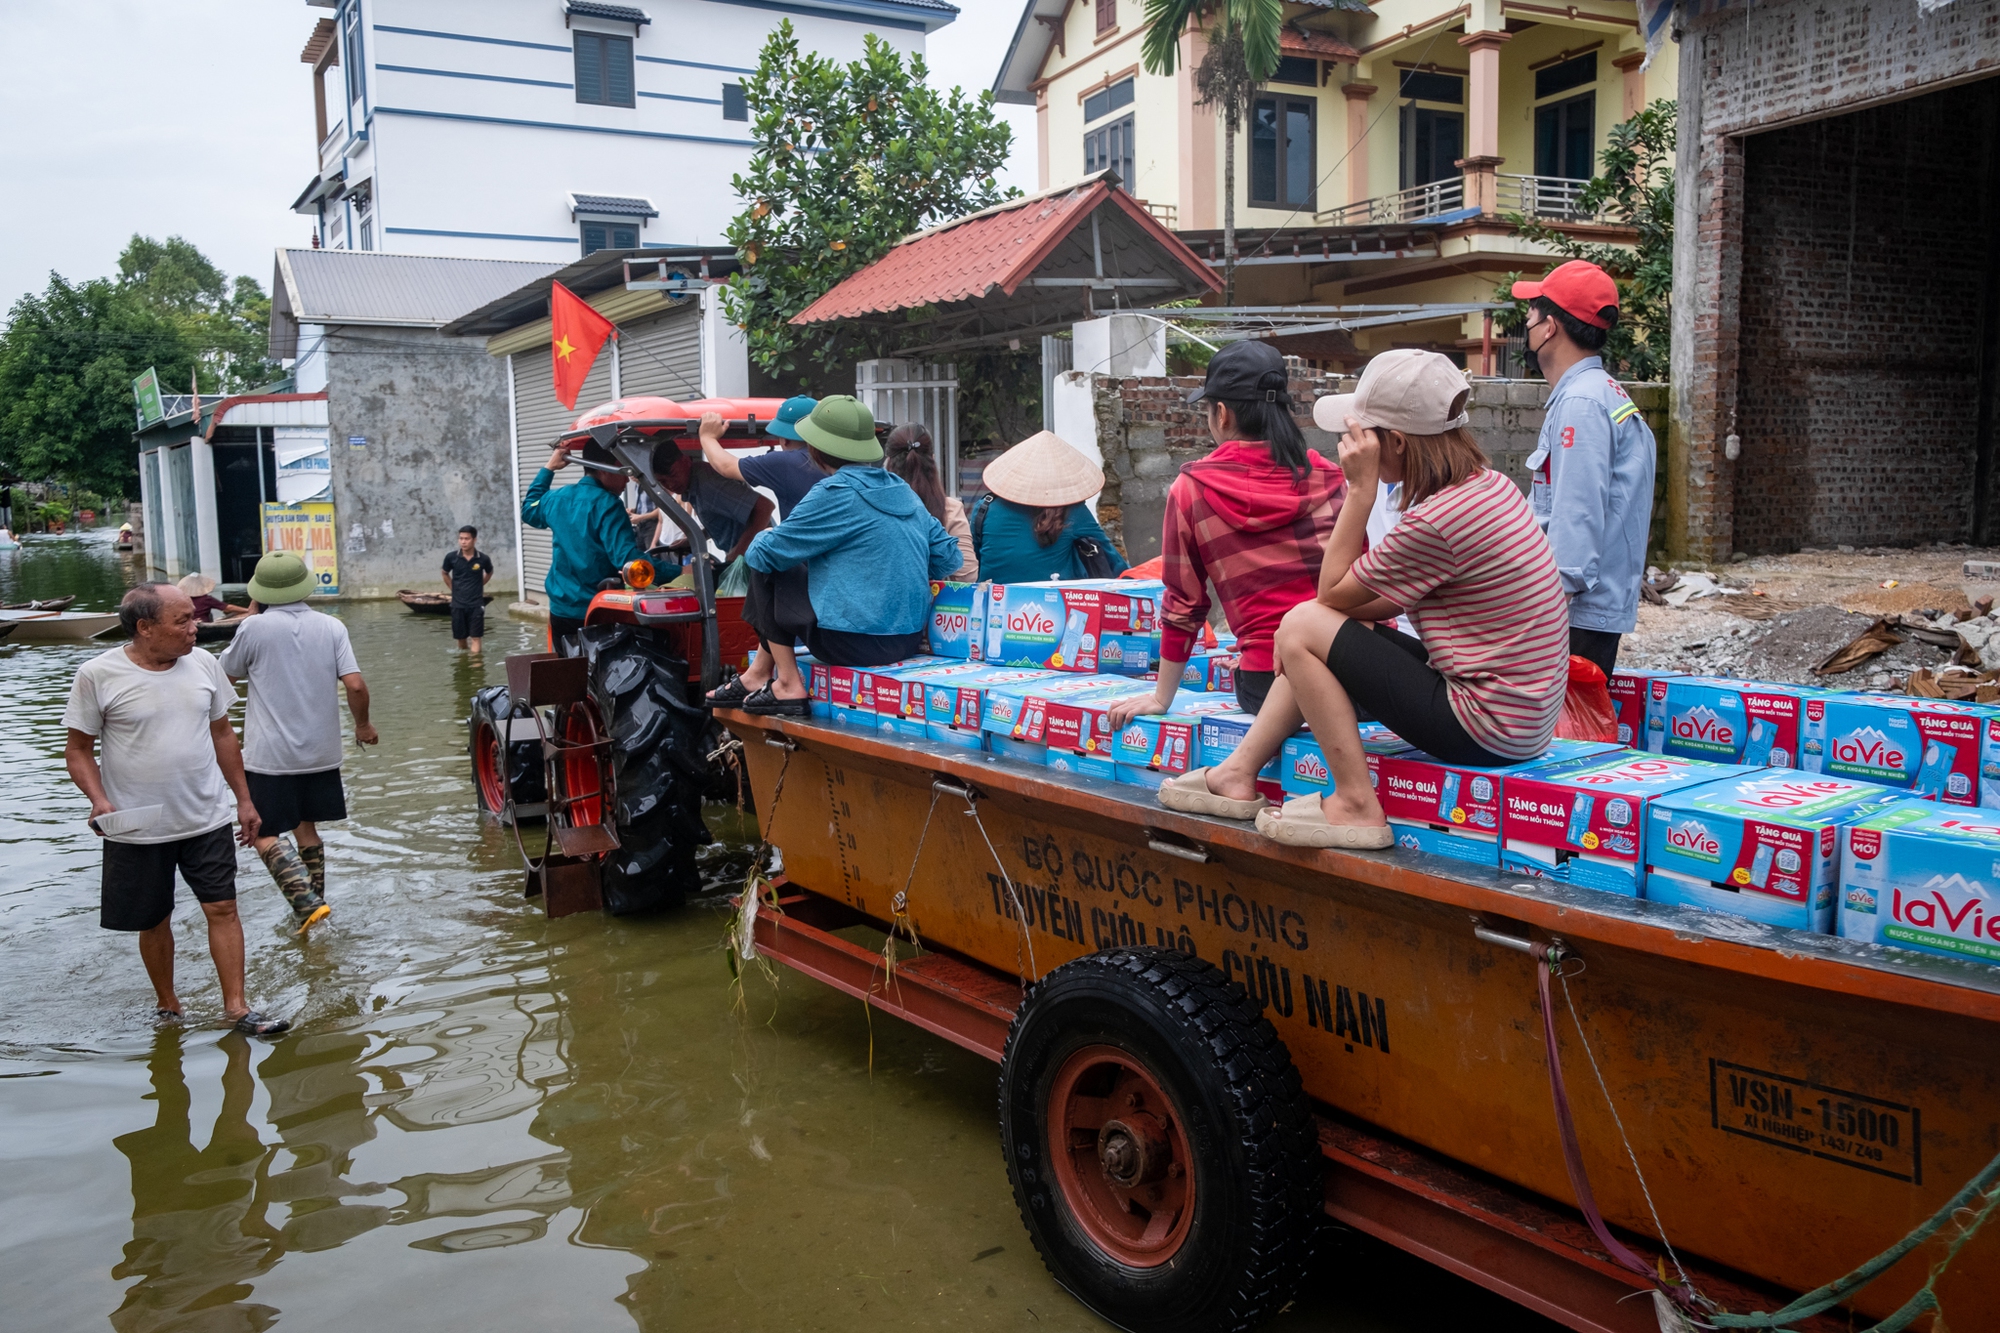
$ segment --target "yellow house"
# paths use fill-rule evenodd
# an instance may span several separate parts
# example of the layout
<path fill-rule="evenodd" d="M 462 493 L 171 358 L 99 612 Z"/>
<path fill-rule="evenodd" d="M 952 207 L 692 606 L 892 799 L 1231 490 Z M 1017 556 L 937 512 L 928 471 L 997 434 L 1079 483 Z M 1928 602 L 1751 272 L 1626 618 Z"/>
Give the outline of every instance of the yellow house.
<path fill-rule="evenodd" d="M 1237 305 L 1464 306 L 1487 300 L 1501 274 L 1546 268 L 1548 249 L 1513 236 L 1504 214 L 1539 216 L 1582 238 L 1629 241 L 1630 231 L 1582 216 L 1576 202 L 1581 183 L 1596 173 L 1612 126 L 1654 100 L 1676 97 L 1676 60 L 1664 58 L 1645 71 L 1636 5 L 1629 0 L 1582 0 L 1575 4 L 1482 0 L 1447 8 L 1441 0 L 1311 0 L 1287 4 L 1281 66 L 1257 94 L 1236 144 Z M 1144 0 L 1029 0 L 995 83 L 997 99 L 1036 106 L 1038 178 L 1043 189 L 1106 168 L 1198 252 L 1221 264 L 1225 161 L 1222 116 L 1196 104 L 1193 72 L 1205 53 L 1207 20 L 1180 36 L 1180 68 L 1172 75 L 1151 75 L 1141 65 Z M 1482 369 L 1484 322 L 1479 312 L 1359 311 L 1370 326 L 1302 337 L 1285 349 L 1342 369 L 1387 346 L 1434 346 Z"/>

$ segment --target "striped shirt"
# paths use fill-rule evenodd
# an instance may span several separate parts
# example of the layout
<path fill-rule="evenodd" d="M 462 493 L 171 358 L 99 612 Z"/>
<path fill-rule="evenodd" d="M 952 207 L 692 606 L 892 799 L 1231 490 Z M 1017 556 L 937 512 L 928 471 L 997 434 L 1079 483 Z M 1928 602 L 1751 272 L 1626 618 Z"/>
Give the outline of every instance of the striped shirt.
<path fill-rule="evenodd" d="M 1429 664 L 1445 678 L 1452 710 L 1473 740 L 1497 754 L 1527 759 L 1545 750 L 1554 732 L 1565 695 L 1569 652 L 1567 601 L 1551 549 L 1520 489 L 1501 473 L 1488 469 L 1409 508 L 1381 542 L 1364 553 L 1351 568 L 1358 582 L 1407 611 L 1429 653 Z"/>

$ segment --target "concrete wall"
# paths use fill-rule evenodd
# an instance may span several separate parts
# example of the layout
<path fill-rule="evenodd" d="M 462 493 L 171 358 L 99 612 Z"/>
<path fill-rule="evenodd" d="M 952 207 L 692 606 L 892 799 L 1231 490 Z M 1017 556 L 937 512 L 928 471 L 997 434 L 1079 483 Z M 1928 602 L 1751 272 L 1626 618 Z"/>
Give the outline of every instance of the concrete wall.
<path fill-rule="evenodd" d="M 1198 377 L 1112 379 L 1096 377 L 1096 445 L 1104 454 L 1107 483 L 1099 504 L 1099 519 L 1135 564 L 1157 555 L 1167 492 L 1181 465 L 1207 454 L 1214 446 L 1201 413 L 1185 404 L 1185 393 L 1202 382 Z M 1535 447 L 1551 386 L 1541 381 L 1475 380 L 1468 406 L 1469 427 L 1494 463 L 1526 491 L 1528 480 L 1525 460 Z M 1319 373 L 1294 363 L 1290 391 L 1299 409 L 1295 415 L 1310 446 L 1329 459 L 1337 459 L 1337 438 L 1314 427 L 1309 406 L 1319 396 L 1353 391 L 1355 379 Z M 1626 384 L 1626 388 L 1661 442 L 1665 439 L 1667 391 L 1663 384 Z M 1664 467 L 1658 483 L 1654 529 L 1657 543 L 1664 514 Z"/>
<path fill-rule="evenodd" d="M 475 340 L 443 338 L 433 331 L 337 326 L 328 329 L 328 398 L 332 492 L 340 538 L 341 582 L 344 598 L 392 597 L 398 589 L 441 590 L 439 566 L 461 524 L 471 523 L 481 530 L 480 546 L 496 563 L 491 593 L 515 591 L 514 509 L 505 360 L 489 356 Z M 349 445 L 354 435 L 367 439 L 364 447 Z"/>
<path fill-rule="evenodd" d="M 1670 549 L 1700 557 L 1848 540 L 1925 542 L 1949 535 L 1936 525 L 1950 522 L 1930 494 L 1955 470 L 1961 495 L 1973 480 L 1963 464 L 1933 471 L 1931 455 L 1960 456 L 1981 418 L 1950 411 L 1951 443 L 1940 450 L 1937 421 L 1921 417 L 1913 431 L 1876 413 L 1922 411 L 1920 382 L 1941 372 L 1937 365 L 1905 366 L 1959 333 L 1951 321 L 1934 330 L 1899 321 L 1898 304 L 1931 309 L 1930 265 L 1944 250 L 1987 251 L 1995 223 L 1979 202 L 1994 195 L 1994 131 L 1970 124 L 1942 132 L 1940 147 L 1957 165 L 1923 164 L 1923 145 L 1882 136 L 1883 120 L 1804 134 L 1795 128 L 2000 74 L 2000 0 L 1957 0 L 1925 15 L 1912 0 L 1767 0 L 1686 20 L 1679 44 L 1680 101 L 1669 490 Z M 1914 445 L 1922 466 L 1881 468 L 1872 457 L 1891 435 L 1933 436 Z M 1994 270 L 1957 289 L 1961 305 L 1993 304 Z M 1742 462 L 1725 457 L 1733 420 L 1744 445 Z M 1867 156 L 1825 150 L 1837 140 L 1870 145 Z M 1916 180 L 1900 164 L 1907 157 L 1927 167 Z M 1812 491 L 1811 496 L 1772 496 L 1774 487 Z M 1783 131 L 1766 145 L 1750 136 Z"/>

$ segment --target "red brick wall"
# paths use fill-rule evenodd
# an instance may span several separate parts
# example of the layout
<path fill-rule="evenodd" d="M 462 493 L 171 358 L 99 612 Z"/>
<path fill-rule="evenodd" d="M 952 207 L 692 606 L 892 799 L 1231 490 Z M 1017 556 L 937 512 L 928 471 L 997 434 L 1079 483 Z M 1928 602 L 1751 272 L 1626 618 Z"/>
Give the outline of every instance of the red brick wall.
<path fill-rule="evenodd" d="M 1734 547 L 1752 553 L 1840 543 L 1887 544 L 1967 539 L 1970 535 L 1984 279 L 1999 218 L 1986 218 L 1980 181 L 2000 119 L 2000 80 L 1991 80 L 1745 139 L 1737 427 L 1744 446 L 1735 470 Z"/>

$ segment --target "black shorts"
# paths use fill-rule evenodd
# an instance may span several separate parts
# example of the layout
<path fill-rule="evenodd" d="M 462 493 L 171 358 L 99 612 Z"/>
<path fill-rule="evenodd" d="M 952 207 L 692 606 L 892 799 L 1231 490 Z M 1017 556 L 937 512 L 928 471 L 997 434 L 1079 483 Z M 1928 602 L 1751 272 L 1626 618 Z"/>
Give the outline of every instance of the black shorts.
<path fill-rule="evenodd" d="M 338 767 L 313 773 L 280 775 L 245 772 L 252 801 L 260 816 L 260 836 L 273 836 L 293 831 L 303 822 L 318 823 L 343 820 L 348 816 Z"/>
<path fill-rule="evenodd" d="M 1276 679 L 1275 672 L 1247 671 L 1239 667 L 1233 674 L 1235 697 L 1240 711 L 1254 716 L 1260 711 Z"/>
<path fill-rule="evenodd" d="M 1364 720 L 1379 720 L 1399 737 L 1445 763 L 1479 767 L 1508 766 L 1522 761 L 1487 750 L 1469 735 L 1451 705 L 1445 678 L 1428 664 L 1428 654 L 1421 641 L 1385 625 L 1372 628 L 1366 623 L 1349 619 L 1338 631 L 1326 657 L 1327 665 L 1345 689 Z"/>
<path fill-rule="evenodd" d="M 452 636 L 456 640 L 483 637 L 485 612 L 484 604 L 462 607 L 453 603 L 451 608 Z"/>
<path fill-rule="evenodd" d="M 101 890 L 100 923 L 103 929 L 122 931 L 147 931 L 167 920 L 172 912 L 176 868 L 200 903 L 235 901 L 236 853 L 230 823 L 206 833 L 166 843 L 136 844 L 105 840 Z"/>
<path fill-rule="evenodd" d="M 1616 633 L 1573 627 L 1569 629 L 1570 653 L 1574 656 L 1580 656 L 1600 667 L 1608 679 L 1615 671 L 1618 653 L 1622 636 Z"/>

